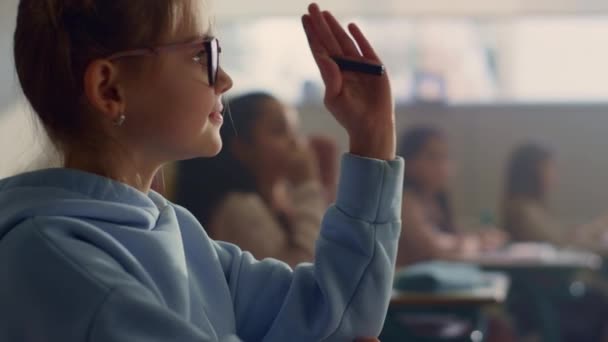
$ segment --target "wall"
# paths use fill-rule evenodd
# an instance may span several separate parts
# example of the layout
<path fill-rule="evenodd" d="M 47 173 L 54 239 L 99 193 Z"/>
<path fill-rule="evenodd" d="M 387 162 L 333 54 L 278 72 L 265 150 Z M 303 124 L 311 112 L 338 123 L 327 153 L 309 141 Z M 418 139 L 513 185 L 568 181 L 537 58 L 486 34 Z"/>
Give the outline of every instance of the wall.
<path fill-rule="evenodd" d="M 519 143 L 527 141 L 539 141 L 552 147 L 557 154 L 561 188 L 555 193 L 553 201 L 555 212 L 567 222 L 581 222 L 608 210 L 608 121 L 608 105 L 551 105 L 520 106 L 508 105 L 507 106 L 413 107 L 400 109 L 396 115 L 400 130 L 415 124 L 434 124 L 443 128 L 447 133 L 453 158 L 457 164 L 457 173 L 453 180 L 453 196 L 459 218 L 466 222 L 477 220 L 482 210 L 497 208 L 503 180 L 503 169 L 510 151 Z M 347 147 L 347 137 L 325 111 L 318 108 L 304 108 L 301 112 L 302 124 L 308 132 L 321 132 L 334 136 L 338 139 L 343 150 Z"/>
<path fill-rule="evenodd" d="M 504 165 L 508 154 L 515 145 L 525 141 L 539 141 L 551 146 L 557 154 L 561 187 L 554 197 L 554 207 L 559 216 L 569 222 L 582 222 L 608 209 L 608 116 L 608 105 L 568 105 L 556 106 L 539 105 L 535 106 L 510 106 L 412 107 L 399 109 L 397 119 L 400 130 L 415 124 L 434 124 L 443 128 L 448 134 L 451 152 L 457 166 L 457 173 L 453 180 L 453 195 L 458 215 L 463 220 L 468 221 L 476 219 L 482 210 L 496 208 L 501 191 Z M 34 168 L 38 165 L 32 161 L 40 156 L 41 146 L 44 142 L 31 120 L 31 114 L 19 106 L 9 115 L 0 114 L 0 178 L 21 170 Z M 347 136 L 324 109 L 317 107 L 308 107 L 300 110 L 302 125 L 307 132 L 321 133 L 335 136 L 344 152 L 347 148 Z"/>

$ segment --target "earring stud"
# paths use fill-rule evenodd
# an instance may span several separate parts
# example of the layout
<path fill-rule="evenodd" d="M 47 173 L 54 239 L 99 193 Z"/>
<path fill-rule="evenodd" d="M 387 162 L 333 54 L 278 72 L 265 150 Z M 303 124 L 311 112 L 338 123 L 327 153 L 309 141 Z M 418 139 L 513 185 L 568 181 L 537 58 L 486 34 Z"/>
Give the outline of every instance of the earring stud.
<path fill-rule="evenodd" d="M 126 119 L 126 116 L 124 114 L 120 114 L 114 121 L 114 125 L 117 127 L 121 127 L 124 123 Z"/>

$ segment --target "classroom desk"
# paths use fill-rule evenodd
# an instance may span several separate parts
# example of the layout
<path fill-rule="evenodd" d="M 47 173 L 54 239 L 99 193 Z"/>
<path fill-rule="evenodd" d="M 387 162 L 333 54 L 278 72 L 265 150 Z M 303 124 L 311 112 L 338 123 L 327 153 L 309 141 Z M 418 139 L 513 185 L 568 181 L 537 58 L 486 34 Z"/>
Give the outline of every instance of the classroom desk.
<path fill-rule="evenodd" d="M 545 270 L 558 269 L 571 269 L 597 271 L 602 267 L 602 258 L 598 255 L 592 253 L 569 250 L 545 249 L 537 253 L 523 256 L 515 254 L 512 250 L 502 251 L 484 254 L 479 257 L 466 259 L 465 262 L 473 263 L 483 268 L 490 269 L 541 269 Z"/>
<path fill-rule="evenodd" d="M 467 261 L 477 265 L 485 270 L 503 272 L 510 277 L 512 286 L 508 305 L 518 301 L 525 303 L 529 303 L 528 307 L 530 314 L 539 318 L 538 329 L 544 341 L 549 342 L 557 342 L 561 340 L 560 334 L 559 309 L 560 302 L 577 298 L 585 294 L 585 286 L 575 278 L 580 274 L 586 272 L 597 272 L 602 266 L 602 258 L 592 253 L 564 250 L 560 250 L 540 246 L 538 253 L 529 253 L 523 256 L 514 253 L 512 249 L 489 254 Z"/>
<path fill-rule="evenodd" d="M 469 290 L 429 293 L 394 291 L 390 304 L 387 320 L 381 340 L 387 342 L 404 341 L 482 341 L 485 330 L 486 322 L 483 311 L 486 307 L 503 304 L 506 300 L 510 284 L 509 278 L 503 274 L 489 271 L 486 275 L 487 280 L 483 286 Z M 405 322 L 421 325 L 437 323 L 453 323 L 451 328 L 452 332 L 455 325 L 460 324 L 460 328 L 464 334 L 470 328 L 472 336 L 465 336 L 460 339 L 444 339 L 440 337 L 431 337 L 418 335 L 406 326 Z"/>
<path fill-rule="evenodd" d="M 506 275 L 499 273 L 486 273 L 487 281 L 487 285 L 481 287 L 463 291 L 428 293 L 394 291 L 390 306 L 395 307 L 414 306 L 418 305 L 429 306 L 484 306 L 504 303 L 507 297 L 510 281 Z"/>

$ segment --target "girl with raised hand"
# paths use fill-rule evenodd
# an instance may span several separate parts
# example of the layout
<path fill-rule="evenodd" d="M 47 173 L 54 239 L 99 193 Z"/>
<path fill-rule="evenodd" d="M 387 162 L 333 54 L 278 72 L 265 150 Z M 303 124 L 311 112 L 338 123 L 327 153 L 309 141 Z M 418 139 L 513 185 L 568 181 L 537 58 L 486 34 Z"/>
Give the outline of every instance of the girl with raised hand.
<path fill-rule="evenodd" d="M 312 4 L 302 21 L 326 87 L 325 104 L 350 136 L 350 153 L 344 156 L 336 204 L 326 213 L 316 245 L 315 263 L 292 268 L 273 259 L 260 262 L 233 245 L 210 240 L 192 215 L 149 189 L 156 171 L 166 162 L 218 154 L 222 144 L 219 133 L 223 121 L 221 98 L 233 83 L 219 65 L 220 46 L 210 24 L 211 14 L 204 0 L 20 0 L 13 49 L 21 88 L 54 144 L 64 156 L 63 167 L 22 174 L 0 181 L 0 341 L 283 341 L 347 341 L 379 335 L 390 296 L 400 225 L 402 161 L 396 158 L 394 114 L 388 76 L 340 70 L 333 57 L 380 65 L 381 61 L 356 25 L 349 26 L 353 41 L 331 15 Z"/>

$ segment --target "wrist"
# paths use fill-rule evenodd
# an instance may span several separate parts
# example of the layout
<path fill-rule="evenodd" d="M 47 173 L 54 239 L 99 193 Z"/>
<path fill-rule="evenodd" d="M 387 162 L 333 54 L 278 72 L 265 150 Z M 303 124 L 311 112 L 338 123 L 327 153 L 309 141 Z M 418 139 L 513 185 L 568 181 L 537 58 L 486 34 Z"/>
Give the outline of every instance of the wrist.
<path fill-rule="evenodd" d="M 360 133 L 349 133 L 350 145 L 349 153 L 362 157 L 389 161 L 396 159 L 396 134 L 394 126 L 384 129 L 380 129 L 372 131 Z"/>

